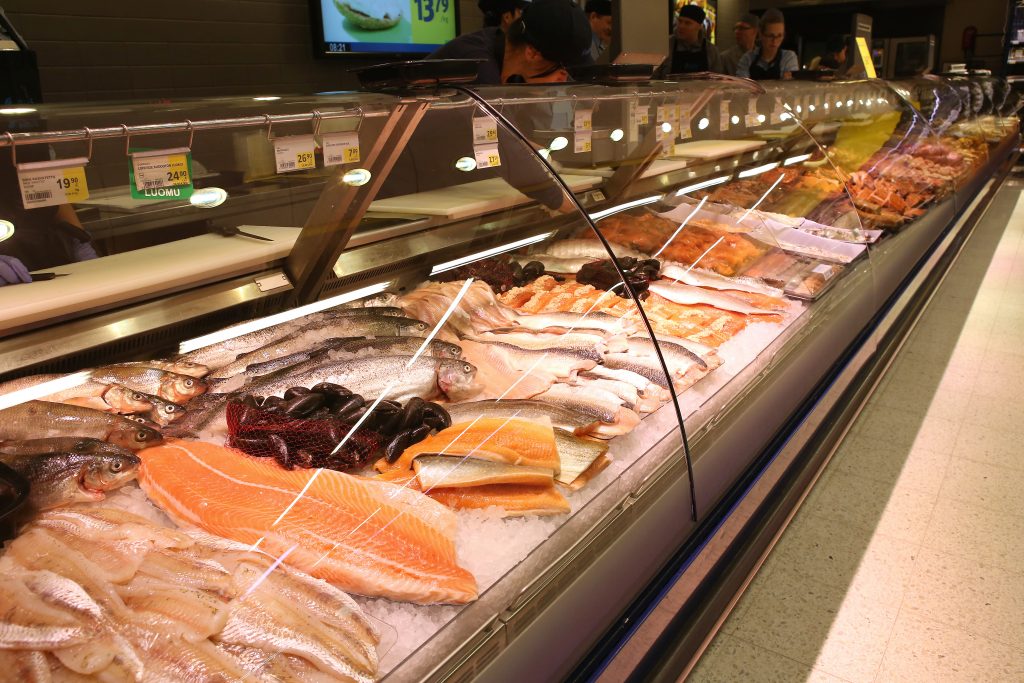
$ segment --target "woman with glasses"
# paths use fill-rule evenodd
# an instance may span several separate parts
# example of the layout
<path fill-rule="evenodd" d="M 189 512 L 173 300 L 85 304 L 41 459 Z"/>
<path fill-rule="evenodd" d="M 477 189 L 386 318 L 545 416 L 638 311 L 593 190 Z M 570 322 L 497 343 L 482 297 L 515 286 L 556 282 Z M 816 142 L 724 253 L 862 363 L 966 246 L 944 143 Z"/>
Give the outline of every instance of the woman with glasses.
<path fill-rule="evenodd" d="M 799 70 L 798 58 L 794 52 L 782 49 L 782 43 L 785 37 L 785 26 L 783 14 L 777 9 L 768 9 L 759 21 L 759 37 L 760 45 L 746 54 L 741 58 L 736 71 L 737 76 L 756 80 L 791 79 L 793 72 Z"/>

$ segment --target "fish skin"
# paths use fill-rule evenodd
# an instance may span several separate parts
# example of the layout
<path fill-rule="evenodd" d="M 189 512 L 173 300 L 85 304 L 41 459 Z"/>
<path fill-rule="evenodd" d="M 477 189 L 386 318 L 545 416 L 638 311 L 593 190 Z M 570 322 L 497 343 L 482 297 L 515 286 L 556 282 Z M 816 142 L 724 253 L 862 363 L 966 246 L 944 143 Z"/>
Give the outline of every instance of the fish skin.
<path fill-rule="evenodd" d="M 523 399 L 530 398 L 547 390 L 558 379 L 554 374 L 539 366 L 528 371 L 523 371 L 514 366 L 503 350 L 492 344 L 463 340 L 462 346 L 465 356 L 478 370 L 476 380 L 481 398 L 492 399 Z"/>
<path fill-rule="evenodd" d="M 154 360 L 126 362 L 110 364 L 108 367 L 141 368 L 152 368 L 164 370 L 170 372 L 197 378 L 203 378 L 209 373 L 210 369 L 203 364 L 186 361 L 179 361 L 171 359 L 154 359 Z"/>
<path fill-rule="evenodd" d="M 551 329 L 573 331 L 600 330 L 605 333 L 620 334 L 626 333 L 636 329 L 638 323 L 597 311 L 584 314 L 569 312 L 544 312 L 532 314 L 516 313 L 515 321 L 520 327 L 537 331 L 547 330 Z"/>
<path fill-rule="evenodd" d="M 581 332 L 571 332 L 563 334 L 549 334 L 530 332 L 512 332 L 502 333 L 486 332 L 480 334 L 467 336 L 469 340 L 483 342 L 502 342 L 514 345 L 524 349 L 539 350 L 554 348 L 572 351 L 582 357 L 599 363 L 605 351 L 624 351 L 627 347 L 625 338 L 621 336 L 606 337 L 600 334 L 592 334 Z"/>
<path fill-rule="evenodd" d="M 0 649 L 0 671 L 3 671 L 8 680 L 20 683 L 52 683 L 50 667 L 44 652 L 33 650 L 6 650 Z"/>
<path fill-rule="evenodd" d="M 661 268 L 661 278 L 677 281 L 692 286 L 708 288 L 724 291 L 740 291 L 774 297 L 781 299 L 784 295 L 783 290 L 769 285 L 755 278 L 739 277 L 729 277 L 710 271 L 685 267 L 667 261 Z"/>
<path fill-rule="evenodd" d="M 349 317 L 356 316 L 375 315 L 393 317 L 406 317 L 406 313 L 402 308 L 395 306 L 360 306 L 356 307 L 338 307 L 324 311 L 323 315 L 328 318 L 335 317 Z"/>
<path fill-rule="evenodd" d="M 16 571 L 13 575 L 8 571 L 0 580 L 0 598 L 5 607 L 3 617 L 0 621 L 0 649 L 10 650 L 31 649 L 44 649 L 81 644 L 94 637 L 95 633 L 78 615 L 57 605 L 49 604 L 27 586 Z"/>
<path fill-rule="evenodd" d="M 562 406 L 536 400 L 524 399 L 487 399 L 470 402 L 445 405 L 453 423 L 468 422 L 478 417 L 513 417 L 529 420 L 535 420 L 546 417 L 554 427 L 580 435 L 587 434 L 598 426 L 600 421 L 591 415 Z"/>
<path fill-rule="evenodd" d="M 561 472 L 556 476 L 556 480 L 563 484 L 570 485 L 581 474 L 588 469 L 593 462 L 608 452 L 608 445 L 603 442 L 580 437 L 561 429 L 555 429 L 554 434 L 561 464 Z"/>
<path fill-rule="evenodd" d="M 553 480 L 553 470 L 547 468 L 499 463 L 470 456 L 454 456 L 427 454 L 420 454 L 413 461 L 413 467 L 422 490 L 427 491 L 436 487 L 457 488 L 496 484 L 517 484 L 543 486 L 551 484 Z"/>
<path fill-rule="evenodd" d="M 481 341 L 474 344 L 485 344 L 491 346 L 494 353 L 498 354 L 504 358 L 510 366 L 521 372 L 531 372 L 538 369 L 551 373 L 559 378 L 567 378 L 573 376 L 578 372 L 588 370 L 596 365 L 596 361 L 572 350 L 559 348 L 539 349 L 527 349 L 500 341 Z"/>
<path fill-rule="evenodd" d="M 99 439 L 134 450 L 158 444 L 163 440 L 159 432 L 124 417 L 77 406 L 41 401 L 29 401 L 0 411 L 0 440 L 18 440 L 65 436 L 89 437 Z"/>
<path fill-rule="evenodd" d="M 742 300 L 719 291 L 705 289 L 680 282 L 652 281 L 649 285 L 649 291 L 677 304 L 688 305 L 702 305 L 711 306 L 726 311 L 747 315 L 761 315 L 778 316 L 777 312 L 764 310 L 751 305 Z"/>
<path fill-rule="evenodd" d="M 105 492 L 118 488 L 134 478 L 141 461 L 134 455 L 55 453 L 39 455 L 0 456 L 0 460 L 26 478 L 30 484 L 29 503 L 36 510 L 41 511 L 77 502 L 99 501 L 105 498 Z"/>
<path fill-rule="evenodd" d="M 693 364 L 705 371 L 712 369 L 704 358 L 683 345 L 658 337 L 658 345 L 669 369 L 680 375 L 685 374 Z M 628 353 L 649 357 L 658 358 L 654 342 L 648 337 L 630 337 L 626 340 Z"/>
<path fill-rule="evenodd" d="M 205 365 L 211 371 L 216 370 L 232 362 L 240 355 L 271 343 L 318 320 L 316 316 L 306 316 L 250 332 L 176 356 L 170 360 L 174 362 L 187 362 Z M 237 325 L 222 329 L 229 330 Z"/>
<path fill-rule="evenodd" d="M 132 450 L 96 438 L 72 437 L 52 437 L 36 439 L 4 441 L 0 442 L 0 461 L 4 455 L 11 456 L 34 455 L 60 453 L 134 455 Z"/>
<path fill-rule="evenodd" d="M 537 400 L 546 401 L 591 415 L 602 423 L 589 434 L 603 439 L 627 433 L 640 424 L 640 417 L 635 412 L 621 406 L 621 399 L 607 392 L 579 387 L 572 387 L 562 384 L 556 384 L 543 394 L 537 397 Z"/>
<path fill-rule="evenodd" d="M 585 265 L 599 259 L 594 257 L 567 257 L 557 256 L 546 253 L 535 253 L 516 258 L 518 262 L 522 267 L 531 262 L 536 261 L 543 264 L 545 272 L 550 273 L 575 274 Z"/>
<path fill-rule="evenodd" d="M 146 414 L 152 421 L 161 426 L 166 426 L 185 415 L 187 408 L 180 404 L 162 398 L 154 395 L 142 394 L 148 402 L 149 407 Z"/>
<path fill-rule="evenodd" d="M 155 368 L 135 367 L 113 367 L 107 366 L 93 369 L 91 375 L 93 380 L 105 384 L 119 384 L 142 393 L 155 395 L 176 403 L 182 403 L 205 392 L 208 386 L 204 380 Z"/>
<path fill-rule="evenodd" d="M 415 337 L 401 336 L 378 336 L 369 338 L 363 337 L 337 338 L 326 340 L 324 346 L 333 351 L 358 352 L 369 348 L 381 355 L 411 355 L 417 352 L 423 345 L 423 339 Z M 459 345 L 438 339 L 432 339 L 427 345 L 424 354 L 440 358 L 460 359 L 463 351 Z"/>
<path fill-rule="evenodd" d="M 638 374 L 664 389 L 669 389 L 669 379 L 657 358 L 652 357 L 635 355 L 631 353 L 623 353 L 619 354 L 607 354 L 603 361 L 603 366 L 613 370 L 622 369 Z"/>
<path fill-rule="evenodd" d="M 592 239 L 581 238 L 561 240 L 552 244 L 547 248 L 547 252 L 553 256 L 564 258 L 571 258 L 590 257 L 596 260 L 609 258 L 609 252 L 596 237 Z M 647 259 L 647 255 L 625 246 L 613 242 L 609 243 L 616 258 L 629 257 Z"/>
<path fill-rule="evenodd" d="M 89 380 L 75 386 L 41 397 L 40 400 L 77 405 L 107 412 L 129 413 L 147 410 L 149 406 L 145 399 L 132 390 L 119 384 L 109 384 Z M 43 383 L 65 377 L 60 374 L 44 374 L 24 377 L 0 384 L 0 395 L 36 386 Z"/>

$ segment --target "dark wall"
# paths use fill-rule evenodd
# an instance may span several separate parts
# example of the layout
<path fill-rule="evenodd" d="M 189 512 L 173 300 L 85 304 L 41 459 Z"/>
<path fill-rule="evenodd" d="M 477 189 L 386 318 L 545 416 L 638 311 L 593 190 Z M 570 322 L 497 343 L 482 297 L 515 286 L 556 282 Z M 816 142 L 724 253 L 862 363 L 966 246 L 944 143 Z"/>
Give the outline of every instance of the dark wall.
<path fill-rule="evenodd" d="M 302 93 L 355 88 L 358 82 L 348 69 L 375 63 L 381 58 L 357 57 L 318 59 L 313 57 L 308 0 L 181 0 L 171 3 L 148 0 L 4 0 L 1 6 L 37 55 L 44 102 L 175 97 Z M 461 2 L 466 27 L 480 23 L 466 12 L 466 1 Z"/>

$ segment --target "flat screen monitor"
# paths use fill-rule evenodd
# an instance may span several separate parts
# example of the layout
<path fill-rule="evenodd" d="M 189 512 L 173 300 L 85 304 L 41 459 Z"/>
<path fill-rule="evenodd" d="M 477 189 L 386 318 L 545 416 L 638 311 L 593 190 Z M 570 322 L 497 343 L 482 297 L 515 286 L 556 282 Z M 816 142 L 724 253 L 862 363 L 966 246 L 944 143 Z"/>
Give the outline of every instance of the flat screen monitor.
<path fill-rule="evenodd" d="M 430 53 L 458 35 L 458 0 L 310 0 L 311 21 L 315 51 L 318 56 L 362 54 L 423 56 Z"/>

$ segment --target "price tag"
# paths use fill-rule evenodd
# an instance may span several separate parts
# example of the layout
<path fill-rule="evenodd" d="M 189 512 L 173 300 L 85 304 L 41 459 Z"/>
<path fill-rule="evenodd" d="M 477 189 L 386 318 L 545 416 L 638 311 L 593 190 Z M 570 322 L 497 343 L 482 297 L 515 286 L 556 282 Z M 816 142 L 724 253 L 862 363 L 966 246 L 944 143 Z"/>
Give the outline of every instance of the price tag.
<path fill-rule="evenodd" d="M 324 134 L 322 138 L 324 162 L 325 167 L 330 166 L 357 162 L 361 161 L 358 133 L 354 131 Z"/>
<path fill-rule="evenodd" d="M 758 114 L 754 113 L 754 114 L 749 113 L 745 115 L 745 123 L 747 127 L 755 127 L 761 124 L 758 118 Z"/>
<path fill-rule="evenodd" d="M 481 147 L 474 148 L 474 155 L 478 169 L 497 167 L 501 165 L 501 161 L 497 145 Z"/>
<path fill-rule="evenodd" d="M 635 113 L 637 125 L 647 125 L 650 123 L 649 116 L 649 108 L 645 106 L 639 108 Z"/>
<path fill-rule="evenodd" d="M 169 150 L 153 150 L 131 152 L 133 178 L 135 187 L 140 190 L 189 185 L 192 183 L 190 164 L 190 155 L 186 147 Z"/>
<path fill-rule="evenodd" d="M 592 130 L 592 110 L 588 109 L 577 109 L 574 113 L 574 129 L 577 133 Z"/>
<path fill-rule="evenodd" d="M 688 113 L 684 113 L 679 121 L 679 139 L 685 140 L 693 137 L 691 129 L 691 119 Z"/>
<path fill-rule="evenodd" d="M 90 197 L 84 169 L 87 158 L 82 157 L 61 162 L 44 162 L 19 164 L 17 171 L 24 209 L 30 209 L 82 201 Z"/>
<path fill-rule="evenodd" d="M 473 118 L 473 145 L 486 144 L 493 144 L 498 142 L 498 128 L 497 121 L 489 116 L 477 116 Z"/>
<path fill-rule="evenodd" d="M 588 130 L 586 131 L 577 131 L 574 136 L 574 152 L 579 153 L 586 153 L 592 151 L 592 132 Z"/>
<path fill-rule="evenodd" d="M 770 120 L 772 124 L 777 124 L 782 122 L 781 116 L 783 112 L 783 108 L 782 104 L 781 99 L 777 98 L 776 97 Z"/>
<path fill-rule="evenodd" d="M 723 131 L 727 130 L 730 124 L 731 115 L 730 108 L 730 101 L 723 99 L 720 104 L 720 123 L 719 130 Z"/>
<path fill-rule="evenodd" d="M 370 2 L 365 5 L 372 8 L 374 12 L 382 12 L 390 5 L 394 5 L 395 9 L 404 14 L 411 9 L 409 16 L 413 44 L 441 45 L 451 38 L 454 33 L 456 0 L 407 0 L 400 3 Z"/>
<path fill-rule="evenodd" d="M 315 168 L 315 151 L 316 145 L 315 138 L 311 135 L 291 136 L 273 139 L 276 168 L 278 173 L 282 173 Z"/>

